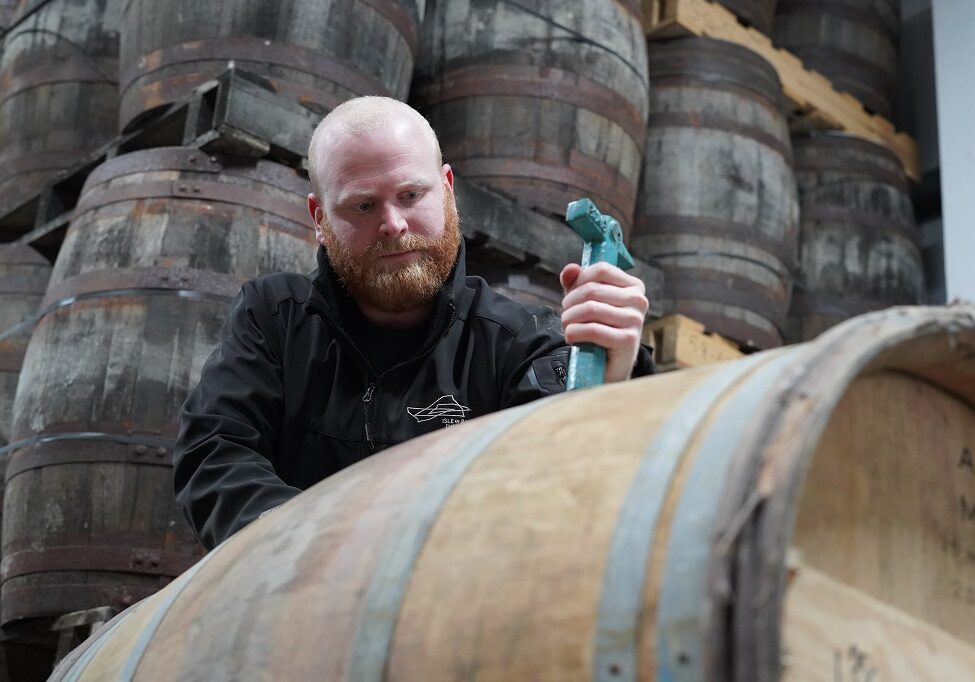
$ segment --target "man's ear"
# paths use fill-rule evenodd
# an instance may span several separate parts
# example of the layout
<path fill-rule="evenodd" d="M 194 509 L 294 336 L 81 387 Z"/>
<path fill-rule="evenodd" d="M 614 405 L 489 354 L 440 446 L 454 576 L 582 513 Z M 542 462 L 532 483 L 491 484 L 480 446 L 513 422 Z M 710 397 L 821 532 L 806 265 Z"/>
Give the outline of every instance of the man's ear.
<path fill-rule="evenodd" d="M 442 168 L 442 172 L 445 184 L 449 188 L 451 192 L 453 192 L 454 180 L 454 176 L 451 168 L 449 164 L 443 164 Z"/>
<path fill-rule="evenodd" d="M 317 196 L 313 193 L 308 193 L 308 206 L 309 212 L 315 227 L 316 240 L 323 245 L 323 240 L 324 210 Z"/>

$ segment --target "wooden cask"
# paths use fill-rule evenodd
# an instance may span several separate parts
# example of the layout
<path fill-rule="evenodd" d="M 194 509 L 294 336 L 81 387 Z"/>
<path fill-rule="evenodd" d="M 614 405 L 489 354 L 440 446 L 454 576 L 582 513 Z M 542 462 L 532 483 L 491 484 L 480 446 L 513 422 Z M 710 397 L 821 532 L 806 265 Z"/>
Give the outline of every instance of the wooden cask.
<path fill-rule="evenodd" d="M 438 2 L 427 8 L 423 26 L 421 50 L 410 101 L 426 116 L 439 136 L 445 161 L 467 180 L 489 186 L 524 205 L 553 215 L 564 216 L 568 202 L 589 196 L 601 211 L 612 214 L 629 234 L 639 175 L 647 108 L 646 42 L 638 3 L 601 0 L 574 3 L 546 0 L 530 3 L 472 0 L 465 2 Z"/>
<path fill-rule="evenodd" d="M 738 681 L 870 679 L 967 679 L 975 668 L 975 576 L 975 307 L 898 308 L 853 319 L 811 343 L 759 353 L 739 361 L 565 394 L 450 427 L 368 458 L 322 482 L 228 540 L 164 590 L 124 613 L 75 652 L 51 680 L 314 679 L 343 680 L 733 680 Z M 848 677 L 858 659 L 874 676 Z"/>
<path fill-rule="evenodd" d="M 780 345 L 788 309 L 798 241 L 798 204 L 789 131 L 782 107 L 781 87 L 774 69 L 758 55 L 737 45 L 702 37 L 650 44 L 651 107 L 647 131 L 644 165 L 630 249 L 636 256 L 658 261 L 665 273 L 663 311 L 683 314 L 704 324 L 707 329 L 747 346 L 766 348 Z"/>
<path fill-rule="evenodd" d="M 563 291 L 556 275 L 535 269 L 515 268 L 500 262 L 496 259 L 483 257 L 469 250 L 467 257 L 467 275 L 482 277 L 491 288 L 509 298 L 532 308 L 545 305 L 560 313 L 562 308 Z"/>
<path fill-rule="evenodd" d="M 120 65 L 120 125 L 123 130 L 135 127 L 143 117 L 190 93 L 196 86 L 228 69 L 228 63 L 263 77 L 274 90 L 320 112 L 327 112 L 342 102 L 359 95 L 379 95 L 406 99 L 417 48 L 417 8 L 414 0 L 287 0 L 278 3 L 265 0 L 170 0 L 123 0 Z"/>
<path fill-rule="evenodd" d="M 51 273 L 51 264 L 36 251 L 28 246 L 17 244 L 0 244 L 0 448 L 11 440 L 13 404 L 20 371 L 30 334 L 31 327 L 14 330 L 35 314 L 42 299 Z"/>
<path fill-rule="evenodd" d="M 830 80 L 838 91 L 848 92 L 859 100 L 868 111 L 892 118 L 897 75 L 897 47 L 900 30 L 900 0 L 779 0 L 774 29 L 774 42 L 797 55 L 809 69 L 820 72 Z"/>
<path fill-rule="evenodd" d="M 102 606 L 125 606 L 149 595 L 191 565 L 202 552 L 173 500 L 171 456 L 181 405 L 216 342 L 229 305 L 244 280 L 277 270 L 308 271 L 314 268 L 316 244 L 305 202 L 310 185 L 293 170 L 264 160 L 234 165 L 190 148 L 159 148 L 118 156 L 90 174 L 62 247 L 42 307 L 51 309 L 38 322 L 27 350 L 14 410 L 14 440 L 31 439 L 11 453 L 4 504 L 0 618 L 4 623 Z"/>
<path fill-rule="evenodd" d="M 51 0 L 43 4 L 35 1 L 20 7 L 23 16 L 4 37 L 4 48 L 0 64 L 0 216 L 38 192 L 59 171 L 70 167 L 113 137 L 117 118 L 118 20 L 120 0 Z"/>
<path fill-rule="evenodd" d="M 865 312 L 895 305 L 919 303 L 923 295 L 923 273 L 916 225 L 907 181 L 900 162 L 889 150 L 865 140 L 840 134 L 820 134 L 794 138 L 795 166 L 800 198 L 801 238 L 798 284 L 794 292 L 787 334 L 791 341 L 808 340 L 842 320 Z"/>

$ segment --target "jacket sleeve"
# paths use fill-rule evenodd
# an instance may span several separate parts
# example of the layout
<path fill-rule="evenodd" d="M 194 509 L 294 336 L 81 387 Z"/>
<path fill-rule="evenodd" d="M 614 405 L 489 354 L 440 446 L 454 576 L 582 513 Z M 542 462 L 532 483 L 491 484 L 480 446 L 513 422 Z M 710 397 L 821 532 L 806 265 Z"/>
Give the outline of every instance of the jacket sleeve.
<path fill-rule="evenodd" d="M 268 510 L 285 502 L 300 493 L 299 489 L 285 484 L 274 472 L 274 446 L 282 414 L 283 392 L 280 355 L 272 318 L 253 283 L 247 283 L 238 296 L 223 327 L 220 342 L 203 367 L 201 380 L 184 404 L 174 454 L 174 488 L 176 500 L 203 545 L 212 548 Z"/>
<path fill-rule="evenodd" d="M 509 353 L 508 369 L 505 373 L 501 407 L 506 408 L 565 391 L 568 372 L 570 347 L 565 344 L 560 318 L 549 307 L 541 307 L 532 316 L 532 321 L 520 330 Z M 633 369 L 633 378 L 655 374 L 652 347 L 641 344 Z"/>

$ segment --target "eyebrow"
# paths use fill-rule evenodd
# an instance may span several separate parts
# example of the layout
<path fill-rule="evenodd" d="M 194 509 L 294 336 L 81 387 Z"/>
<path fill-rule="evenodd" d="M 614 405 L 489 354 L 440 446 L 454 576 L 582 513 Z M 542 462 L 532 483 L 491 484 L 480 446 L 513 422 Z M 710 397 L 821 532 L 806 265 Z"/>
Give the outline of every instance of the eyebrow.
<path fill-rule="evenodd" d="M 356 203 L 363 200 L 370 199 L 375 195 L 371 192 L 361 192 L 356 191 L 337 197 L 336 206 L 344 206 Z M 416 178 L 399 183 L 396 187 L 396 194 L 413 189 L 427 189 L 433 185 L 428 180 L 421 178 Z"/>

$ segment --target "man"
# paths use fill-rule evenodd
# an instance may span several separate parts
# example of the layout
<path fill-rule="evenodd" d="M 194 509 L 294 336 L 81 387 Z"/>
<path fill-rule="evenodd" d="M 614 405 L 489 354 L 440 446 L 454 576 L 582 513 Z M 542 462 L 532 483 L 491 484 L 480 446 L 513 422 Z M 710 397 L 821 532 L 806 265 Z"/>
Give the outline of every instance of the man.
<path fill-rule="evenodd" d="M 313 187 L 307 202 L 319 243 L 319 270 L 311 276 L 275 273 L 245 284 L 226 322 L 221 343 L 205 365 L 199 385 L 186 402 L 174 456 L 175 497 L 204 545 L 211 548 L 239 529 L 321 479 L 385 447 L 449 425 L 563 390 L 569 343 L 593 342 L 607 348 L 606 381 L 627 380 L 642 352 L 641 373 L 652 372 L 652 364 L 638 343 L 648 304 L 641 281 L 605 263 L 582 270 L 578 264 L 567 265 L 559 278 L 566 292 L 561 323 L 547 307 L 534 312 L 491 291 L 480 278 L 467 278 L 450 166 L 442 163 L 438 141 L 426 120 L 406 104 L 386 98 L 364 97 L 341 104 L 317 128 L 309 149 L 309 173 Z"/>

